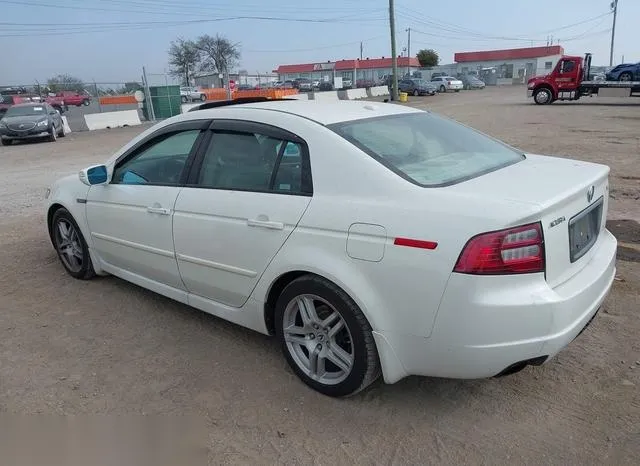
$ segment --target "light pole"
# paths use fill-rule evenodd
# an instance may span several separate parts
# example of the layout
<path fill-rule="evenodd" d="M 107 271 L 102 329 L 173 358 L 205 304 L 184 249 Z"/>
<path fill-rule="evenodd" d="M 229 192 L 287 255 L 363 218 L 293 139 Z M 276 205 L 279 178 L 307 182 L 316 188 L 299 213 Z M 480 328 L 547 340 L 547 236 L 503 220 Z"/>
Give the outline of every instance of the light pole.
<path fill-rule="evenodd" d="M 398 70 L 397 63 L 396 40 L 395 33 L 395 23 L 394 0 L 389 0 L 389 17 L 390 25 L 391 43 L 392 65 L 391 97 L 391 100 L 397 100 L 398 78 L 397 74 Z"/>
<path fill-rule="evenodd" d="M 410 65 L 411 55 L 411 29 L 410 27 L 406 29 L 406 32 L 408 32 L 407 51 L 408 62 L 407 65 L 407 74 L 410 75 L 410 69 L 411 63 Z"/>
<path fill-rule="evenodd" d="M 613 11 L 613 21 L 611 41 L 610 56 L 610 62 L 609 66 L 613 66 L 614 47 L 615 33 L 617 14 L 617 12 L 618 0 L 612 0 L 610 6 Z"/>

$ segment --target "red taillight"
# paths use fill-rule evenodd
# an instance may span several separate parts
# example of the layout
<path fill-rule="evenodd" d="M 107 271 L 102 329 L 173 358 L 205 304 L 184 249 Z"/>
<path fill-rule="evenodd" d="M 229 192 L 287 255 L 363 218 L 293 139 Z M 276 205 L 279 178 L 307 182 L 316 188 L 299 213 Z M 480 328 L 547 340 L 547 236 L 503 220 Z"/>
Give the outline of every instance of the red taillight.
<path fill-rule="evenodd" d="M 541 223 L 536 223 L 478 235 L 469 240 L 463 250 L 454 268 L 454 272 L 485 275 L 514 274 L 544 272 L 545 268 L 544 254 L 544 244 Z"/>

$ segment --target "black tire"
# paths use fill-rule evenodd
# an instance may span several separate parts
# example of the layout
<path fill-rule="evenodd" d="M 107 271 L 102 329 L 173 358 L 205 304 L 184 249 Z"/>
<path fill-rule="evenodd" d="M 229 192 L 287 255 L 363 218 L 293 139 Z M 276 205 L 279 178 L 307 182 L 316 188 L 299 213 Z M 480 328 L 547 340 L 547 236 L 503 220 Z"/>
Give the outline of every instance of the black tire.
<path fill-rule="evenodd" d="M 188 102 L 188 98 L 185 96 L 181 96 L 181 101 L 182 103 L 186 103 Z"/>
<path fill-rule="evenodd" d="M 628 72 L 623 72 L 625 73 L 621 73 L 619 77 L 619 81 L 632 81 L 633 79 L 632 73 Z"/>
<path fill-rule="evenodd" d="M 419 96 L 419 92 L 417 89 L 415 91 L 414 89 L 413 96 Z"/>
<path fill-rule="evenodd" d="M 546 105 L 552 103 L 553 99 L 553 95 L 550 89 L 546 88 L 540 88 L 534 92 L 533 98 L 535 103 L 539 105 Z"/>
<path fill-rule="evenodd" d="M 93 278 L 96 275 L 94 269 L 87 244 L 83 236 L 81 231 L 72 215 L 64 208 L 59 208 L 53 215 L 49 231 L 54 247 L 63 266 L 69 275 L 77 279 L 86 280 Z M 79 268 L 75 269 L 70 267 L 67 260 L 63 257 L 61 250 L 62 238 L 58 229 L 61 222 L 65 222 L 73 227 L 77 234 L 77 242 L 82 254 L 82 262 Z"/>
<path fill-rule="evenodd" d="M 315 390 L 325 395 L 333 397 L 345 397 L 354 395 L 363 390 L 375 381 L 379 377 L 381 372 L 379 360 L 370 324 L 355 302 L 340 288 L 324 278 L 313 275 L 305 275 L 290 283 L 283 291 L 277 301 L 275 311 L 276 334 L 286 359 L 291 368 L 302 381 Z M 285 312 L 289 304 L 302 295 L 314 295 L 329 303 L 340 316 L 348 332 L 350 341 L 348 343 L 353 351 L 353 362 L 350 370 L 342 381 L 332 384 L 323 383 L 308 376 L 293 358 L 284 336 Z M 333 342 L 325 345 L 328 350 L 336 341 L 334 337 Z"/>
<path fill-rule="evenodd" d="M 200 101 L 205 102 L 206 100 L 206 96 L 205 94 L 201 94 L 200 97 Z"/>
<path fill-rule="evenodd" d="M 64 128 L 64 122 L 61 122 L 60 132 L 59 130 L 58 135 L 58 137 L 63 138 L 67 135 L 66 134 Z"/>
<path fill-rule="evenodd" d="M 90 104 L 90 100 L 86 99 L 84 100 L 83 101 L 83 105 L 85 106 L 89 106 Z"/>
<path fill-rule="evenodd" d="M 57 140 L 57 130 L 55 129 L 55 125 L 52 124 L 50 134 L 48 138 L 49 141 L 52 142 L 56 142 Z"/>
<path fill-rule="evenodd" d="M 446 87 L 443 85 L 441 85 L 439 89 L 439 90 L 441 93 L 445 93 L 446 91 Z"/>
<path fill-rule="evenodd" d="M 1 139 L 1 143 L 3 146 L 7 146 L 11 145 L 13 141 L 9 139 Z"/>

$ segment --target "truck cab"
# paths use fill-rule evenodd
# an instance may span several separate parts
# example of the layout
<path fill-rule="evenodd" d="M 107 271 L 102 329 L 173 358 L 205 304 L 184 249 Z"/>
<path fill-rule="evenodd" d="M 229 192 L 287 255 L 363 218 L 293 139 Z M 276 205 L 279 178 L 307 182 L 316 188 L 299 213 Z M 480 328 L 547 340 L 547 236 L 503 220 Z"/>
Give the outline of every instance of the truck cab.
<path fill-rule="evenodd" d="M 582 81 L 587 79 L 589 72 L 591 55 L 587 54 L 585 58 L 578 56 L 562 56 L 551 73 L 543 76 L 536 76 L 529 79 L 527 85 L 527 93 L 528 97 L 533 97 L 536 104 L 542 105 L 551 103 L 556 100 L 577 100 L 580 96 L 579 88 Z"/>

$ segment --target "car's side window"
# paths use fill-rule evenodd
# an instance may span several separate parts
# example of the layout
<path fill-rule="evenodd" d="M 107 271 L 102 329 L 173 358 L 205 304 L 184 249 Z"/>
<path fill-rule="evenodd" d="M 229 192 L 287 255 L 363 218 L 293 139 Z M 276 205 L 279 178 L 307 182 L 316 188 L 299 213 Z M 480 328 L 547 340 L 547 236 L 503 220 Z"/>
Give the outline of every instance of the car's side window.
<path fill-rule="evenodd" d="M 204 155 L 196 186 L 207 188 L 263 192 L 302 193 L 303 149 L 299 143 L 254 132 L 247 132 L 216 130 Z"/>
<path fill-rule="evenodd" d="M 115 184 L 143 184 L 174 186 L 178 185 L 190 153 L 201 131 L 196 129 L 166 133 L 146 144 L 141 148 L 130 158 L 123 163 L 115 167 L 111 182 Z"/>

